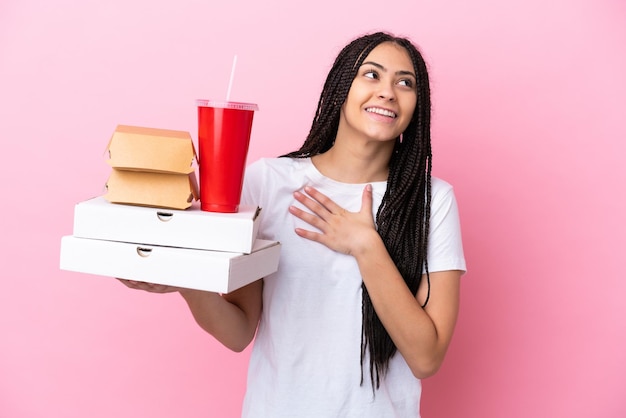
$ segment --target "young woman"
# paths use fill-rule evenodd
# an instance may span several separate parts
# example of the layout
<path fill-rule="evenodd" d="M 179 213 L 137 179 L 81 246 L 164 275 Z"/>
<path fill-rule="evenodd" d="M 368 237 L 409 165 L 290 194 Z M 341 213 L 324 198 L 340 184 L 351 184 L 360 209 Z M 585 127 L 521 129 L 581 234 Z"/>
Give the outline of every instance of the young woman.
<path fill-rule="evenodd" d="M 340 52 L 326 80 L 310 132 L 301 149 L 282 157 L 257 161 L 247 168 L 242 203 L 262 206 L 259 237 L 283 243 L 278 272 L 227 295 L 125 281 L 126 286 L 156 292 L 180 291 L 199 325 L 232 350 L 243 350 L 254 338 L 243 415 L 247 417 L 418 417 L 421 392 L 420 380 L 435 373 L 441 365 L 452 336 L 458 312 L 460 277 L 465 270 L 457 205 L 451 185 L 431 176 L 430 97 L 427 69 L 422 57 L 411 41 L 380 32 L 355 39 Z"/>

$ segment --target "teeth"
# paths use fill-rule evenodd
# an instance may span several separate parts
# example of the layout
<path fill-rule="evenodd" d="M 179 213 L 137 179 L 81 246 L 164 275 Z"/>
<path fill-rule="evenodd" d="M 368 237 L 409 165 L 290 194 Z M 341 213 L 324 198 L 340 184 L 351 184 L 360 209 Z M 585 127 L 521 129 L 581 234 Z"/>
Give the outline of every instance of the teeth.
<path fill-rule="evenodd" d="M 396 114 L 395 113 L 388 110 L 383 109 L 379 108 L 367 108 L 366 111 L 369 112 L 374 113 L 385 116 L 395 118 L 396 116 Z"/>

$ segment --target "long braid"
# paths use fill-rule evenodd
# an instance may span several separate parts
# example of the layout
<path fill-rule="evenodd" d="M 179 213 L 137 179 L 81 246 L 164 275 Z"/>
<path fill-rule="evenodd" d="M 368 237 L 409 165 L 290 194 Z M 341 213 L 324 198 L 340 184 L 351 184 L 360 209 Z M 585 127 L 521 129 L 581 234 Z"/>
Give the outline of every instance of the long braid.
<path fill-rule="evenodd" d="M 431 111 L 430 90 L 426 65 L 420 53 L 409 40 L 395 37 L 382 31 L 355 39 L 339 53 L 326 79 L 310 131 L 301 149 L 283 156 L 297 158 L 308 157 L 325 152 L 332 147 L 338 129 L 341 107 L 346 99 L 352 83 L 364 59 L 375 47 L 384 42 L 393 42 L 405 48 L 411 58 L 417 77 L 417 104 L 410 123 L 396 143 L 389 164 L 389 173 L 386 190 L 376 216 L 378 231 L 391 257 L 413 295 L 416 295 L 424 271 L 428 280 L 427 252 L 430 211 L 432 155 L 430 139 L 430 115 Z M 362 284 L 362 305 L 361 370 L 369 353 L 370 379 L 373 387 L 377 388 L 388 369 L 390 359 L 398 350 L 374 310 L 367 288 Z"/>

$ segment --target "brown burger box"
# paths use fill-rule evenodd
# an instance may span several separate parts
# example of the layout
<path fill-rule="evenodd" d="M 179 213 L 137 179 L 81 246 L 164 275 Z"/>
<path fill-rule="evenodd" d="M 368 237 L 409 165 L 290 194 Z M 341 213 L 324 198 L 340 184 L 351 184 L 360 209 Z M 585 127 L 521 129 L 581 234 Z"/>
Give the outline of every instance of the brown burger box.
<path fill-rule="evenodd" d="M 124 125 L 118 125 L 107 146 L 107 162 L 113 168 L 106 185 L 107 191 L 104 197 L 112 203 L 178 209 L 188 209 L 194 200 L 198 200 L 199 194 L 195 171 L 197 164 L 196 154 L 190 134 L 184 131 Z"/>

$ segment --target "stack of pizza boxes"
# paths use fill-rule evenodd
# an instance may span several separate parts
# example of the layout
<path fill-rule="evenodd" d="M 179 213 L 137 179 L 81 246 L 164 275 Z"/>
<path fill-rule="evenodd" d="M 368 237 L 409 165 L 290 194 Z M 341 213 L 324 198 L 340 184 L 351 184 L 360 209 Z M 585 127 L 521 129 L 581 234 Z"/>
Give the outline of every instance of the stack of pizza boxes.
<path fill-rule="evenodd" d="M 214 213 L 200 210 L 195 172 L 196 155 L 189 132 L 120 125 L 113 134 L 108 145 L 108 162 L 112 168 L 106 187 L 106 194 L 75 204 L 73 234 L 62 237 L 60 267 L 64 270 L 223 293 L 228 293 L 276 271 L 280 249 L 279 242 L 257 239 L 260 207 L 241 205 L 237 213 Z"/>

